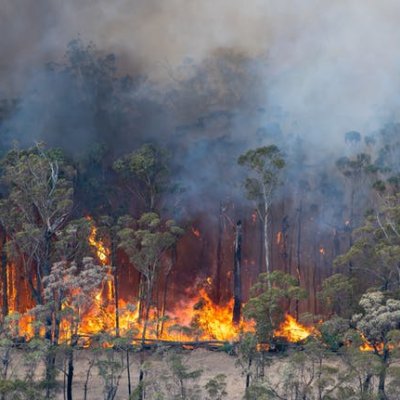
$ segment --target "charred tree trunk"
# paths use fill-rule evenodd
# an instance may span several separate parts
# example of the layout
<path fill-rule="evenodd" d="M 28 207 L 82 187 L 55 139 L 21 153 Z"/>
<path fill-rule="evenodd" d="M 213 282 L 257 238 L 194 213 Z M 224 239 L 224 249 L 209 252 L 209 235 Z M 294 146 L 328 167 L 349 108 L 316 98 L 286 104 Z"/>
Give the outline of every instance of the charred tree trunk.
<path fill-rule="evenodd" d="M 163 292 L 162 306 L 161 319 L 161 323 L 159 335 L 161 336 L 163 335 L 164 327 L 164 318 L 166 314 L 167 301 L 168 287 L 172 269 L 177 262 L 177 247 L 178 246 L 174 245 L 171 251 L 171 256 L 172 262 L 165 275 L 165 278 Z"/>
<path fill-rule="evenodd" d="M 138 322 L 141 323 L 143 319 L 144 313 L 144 308 L 145 310 L 143 299 L 144 301 L 144 291 L 145 279 L 143 274 L 141 273 L 140 272 L 139 281 L 139 287 L 138 300 L 139 304 L 138 305 Z"/>
<path fill-rule="evenodd" d="M 260 217 L 259 220 L 259 236 L 260 240 L 259 245 L 259 253 L 258 270 L 258 274 L 260 274 L 263 272 L 264 256 L 264 232 L 263 221 Z"/>
<path fill-rule="evenodd" d="M 223 247 L 222 243 L 223 239 L 223 206 L 220 202 L 218 222 L 218 231 L 217 254 L 217 260 L 215 284 L 215 300 L 218 305 L 221 300 L 221 279 L 223 263 Z"/>
<path fill-rule="evenodd" d="M 72 387 L 74 372 L 74 357 L 72 343 L 71 346 L 68 350 L 68 360 L 67 381 L 67 400 L 73 400 L 72 393 Z"/>
<path fill-rule="evenodd" d="M 126 355 L 127 371 L 128 389 L 128 393 L 130 399 L 131 397 L 132 390 L 131 385 L 131 380 L 130 365 L 130 361 L 129 348 L 128 346 L 126 350 Z"/>
<path fill-rule="evenodd" d="M 116 245 L 115 240 L 112 239 L 112 245 L 111 264 L 113 274 L 114 286 L 114 290 L 115 312 L 115 333 L 116 337 L 120 337 L 120 329 L 119 306 L 119 289 L 118 272 L 116 258 Z"/>
<path fill-rule="evenodd" d="M 242 298 L 241 287 L 241 273 L 242 243 L 242 224 L 239 219 L 236 226 L 235 238 L 234 249 L 234 297 L 233 316 L 232 320 L 235 325 L 239 324 L 241 319 Z"/>
<path fill-rule="evenodd" d="M 7 316 L 9 312 L 8 295 L 8 272 L 7 268 L 8 260 L 6 248 L 6 240 L 7 240 L 5 231 L 3 234 L 2 242 L 1 257 L 1 266 L 2 288 L 2 314 L 3 320 Z"/>
<path fill-rule="evenodd" d="M 302 222 L 302 201 L 300 201 L 299 207 L 297 211 L 298 211 L 297 233 L 297 239 L 296 260 L 296 272 L 298 283 L 300 286 L 301 278 L 301 244 Z M 299 316 L 299 301 L 300 300 L 296 299 L 296 308 L 295 312 L 296 316 L 296 320 L 298 320 Z"/>

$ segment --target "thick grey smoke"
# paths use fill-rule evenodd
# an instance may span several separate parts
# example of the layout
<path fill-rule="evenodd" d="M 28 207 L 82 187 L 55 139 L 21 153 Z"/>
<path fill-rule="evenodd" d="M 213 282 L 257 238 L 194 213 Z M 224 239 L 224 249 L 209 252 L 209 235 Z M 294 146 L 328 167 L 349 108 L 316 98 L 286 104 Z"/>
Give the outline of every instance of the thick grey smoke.
<path fill-rule="evenodd" d="M 365 132 L 377 129 L 387 120 L 397 115 L 399 96 L 400 57 L 398 53 L 400 5 L 396 0 L 366 1 L 338 0 L 331 2 L 313 0 L 305 1 L 271 0 L 205 0 L 199 1 L 175 0 L 67 0 L 1 0 L 0 16 L 1 94 L 21 92 L 43 62 L 61 57 L 69 40 L 79 34 L 86 41 L 93 41 L 101 50 L 114 52 L 120 56 L 122 69 L 129 71 L 132 66 L 139 67 L 154 79 L 169 79 L 168 71 L 177 67 L 187 57 L 199 62 L 217 47 L 232 47 L 243 49 L 250 54 L 267 54 L 266 62 L 268 66 L 266 73 L 268 106 L 279 107 L 285 114 L 285 127 L 324 143 L 341 142 L 345 131 L 353 129 Z"/>

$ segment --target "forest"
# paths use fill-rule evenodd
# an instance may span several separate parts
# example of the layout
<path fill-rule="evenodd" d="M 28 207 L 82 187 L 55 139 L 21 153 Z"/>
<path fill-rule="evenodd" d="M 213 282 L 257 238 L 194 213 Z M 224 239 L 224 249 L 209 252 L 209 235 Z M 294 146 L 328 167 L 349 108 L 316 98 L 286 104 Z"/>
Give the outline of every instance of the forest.
<path fill-rule="evenodd" d="M 157 83 L 139 68 L 128 73 L 120 67 L 118 51 L 110 53 L 78 36 L 67 44 L 64 56 L 43 64 L 21 95 L 0 99 L 0 305 L 0 399 L 240 400 L 399 400 L 400 396 L 400 125 L 394 117 L 376 129 L 339 131 L 335 145 L 325 136 L 303 135 L 299 127 L 289 122 L 285 109 L 268 104 L 265 74 L 268 56 L 251 54 L 233 47 L 217 47 L 200 61 L 186 59 L 176 68 L 166 63 L 162 66 L 169 79 Z"/>

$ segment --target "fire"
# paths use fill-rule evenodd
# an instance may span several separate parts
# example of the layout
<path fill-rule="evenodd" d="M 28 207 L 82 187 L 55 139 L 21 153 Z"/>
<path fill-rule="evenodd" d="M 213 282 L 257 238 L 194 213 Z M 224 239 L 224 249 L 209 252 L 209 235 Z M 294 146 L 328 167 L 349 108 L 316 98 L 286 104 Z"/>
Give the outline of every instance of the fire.
<path fill-rule="evenodd" d="M 364 335 L 360 333 L 361 338 L 363 342 L 363 343 L 359 348 L 360 351 L 367 352 L 371 352 L 375 351 L 375 350 L 379 352 L 383 351 L 384 347 L 383 343 L 378 343 L 377 345 L 373 346 L 367 339 Z"/>
<path fill-rule="evenodd" d="M 257 220 L 257 211 L 255 211 L 257 210 L 253 211 L 252 215 L 251 216 L 253 225 L 254 224 L 255 224 Z"/>
<path fill-rule="evenodd" d="M 319 253 L 322 255 L 325 255 L 326 253 L 326 252 L 325 248 L 321 246 L 319 249 Z"/>
<path fill-rule="evenodd" d="M 194 236 L 198 238 L 202 237 L 201 236 L 200 230 L 194 227 L 192 227 L 191 230 Z"/>
<path fill-rule="evenodd" d="M 289 342 L 295 343 L 304 340 L 316 332 L 314 327 L 307 327 L 301 324 L 293 317 L 287 313 L 284 321 L 275 332 L 274 335 L 277 337 L 281 337 L 285 338 Z"/>
<path fill-rule="evenodd" d="M 148 325 L 146 339 L 168 340 L 185 342 L 186 341 L 201 340 L 234 341 L 238 340 L 243 332 L 254 332 L 255 326 L 254 322 L 243 320 L 237 325 L 233 324 L 232 319 L 234 301 L 232 297 L 226 304 L 215 304 L 206 289 L 212 285 L 212 278 L 208 277 L 204 283 L 204 287 L 199 290 L 198 294 L 178 303 L 174 309 L 169 311 L 161 322 L 159 310 L 155 307 L 151 309 Z M 93 223 L 91 217 L 86 217 L 91 223 L 91 229 L 88 242 L 95 249 L 98 260 L 107 270 L 107 278 L 104 285 L 93 294 L 91 308 L 83 313 L 79 310 L 75 310 L 79 315 L 79 325 L 73 327 L 67 317 L 62 320 L 60 326 L 60 342 L 69 341 L 73 330 L 82 337 L 89 338 L 93 335 L 105 332 L 115 335 L 115 294 L 113 288 L 113 275 L 107 266 L 110 260 L 111 252 L 102 240 L 97 237 L 97 228 Z M 144 323 L 139 319 L 139 309 L 138 304 L 131 305 L 120 299 L 118 304 L 119 308 L 119 331 L 121 335 L 130 335 L 133 341 L 140 338 Z M 293 317 L 286 315 L 286 319 L 275 333 L 275 336 L 284 337 L 287 341 L 294 342 L 304 339 L 313 333 L 313 329 L 297 323 Z M 35 335 L 34 318 L 29 312 L 21 316 L 15 314 L 14 329 L 16 336 L 25 336 L 28 340 Z M 196 237 L 200 237 L 200 231 L 192 227 L 192 232 Z M 15 289 L 11 285 L 8 289 L 11 300 Z M 90 345 L 90 338 L 81 344 L 86 346 Z M 15 272 L 11 268 L 10 275 Z M 77 293 L 81 290 L 77 288 Z"/>
<path fill-rule="evenodd" d="M 97 228 L 92 222 L 91 227 L 91 229 L 90 234 L 88 240 L 90 245 L 96 249 L 96 253 L 99 260 L 102 264 L 103 265 L 107 265 L 110 255 L 110 251 L 109 249 L 105 247 L 104 243 L 100 240 L 97 239 Z M 92 217 L 86 217 L 87 221 L 92 221 Z"/>
<path fill-rule="evenodd" d="M 276 236 L 276 242 L 278 246 L 282 241 L 282 233 L 283 232 L 279 231 Z"/>

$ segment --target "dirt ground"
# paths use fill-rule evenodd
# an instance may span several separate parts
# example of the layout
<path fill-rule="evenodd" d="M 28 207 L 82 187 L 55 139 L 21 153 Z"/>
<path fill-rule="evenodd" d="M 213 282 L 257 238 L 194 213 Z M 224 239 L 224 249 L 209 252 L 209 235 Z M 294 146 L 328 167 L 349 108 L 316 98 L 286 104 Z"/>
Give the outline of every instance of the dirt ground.
<path fill-rule="evenodd" d="M 191 371 L 200 369 L 204 370 L 201 376 L 195 383 L 202 387 L 212 378 L 218 374 L 224 373 L 226 376 L 228 400 L 237 400 L 242 399 L 244 391 L 245 381 L 245 377 L 241 375 L 241 371 L 240 367 L 235 365 L 236 357 L 227 354 L 223 352 L 216 352 L 200 349 L 190 351 L 188 350 L 181 353 L 185 363 Z M 76 353 L 75 358 L 75 367 L 73 389 L 74 400 L 83 400 L 84 387 L 89 363 L 94 355 L 89 351 L 83 350 Z M 146 361 L 149 365 L 149 371 L 147 375 L 147 380 L 150 384 L 156 380 L 160 380 L 160 376 L 168 373 L 168 365 L 164 362 L 166 355 L 154 354 L 146 356 Z M 93 367 L 88 385 L 87 400 L 99 400 L 103 399 L 103 389 L 104 385 L 97 367 Z M 119 384 L 116 400 L 128 400 L 128 394 L 127 371 L 125 370 L 122 375 Z M 138 379 L 138 354 L 135 353 L 133 362 L 131 366 L 131 376 L 132 386 L 136 386 Z M 57 399 L 65 399 L 62 391 L 58 394 Z"/>

